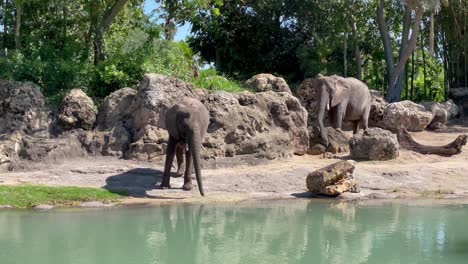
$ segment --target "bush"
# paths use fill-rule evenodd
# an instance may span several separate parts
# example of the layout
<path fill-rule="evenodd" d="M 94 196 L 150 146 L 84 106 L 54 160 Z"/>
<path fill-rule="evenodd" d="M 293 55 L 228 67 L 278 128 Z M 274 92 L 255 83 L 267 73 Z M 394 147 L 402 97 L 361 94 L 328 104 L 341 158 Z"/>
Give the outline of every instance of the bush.
<path fill-rule="evenodd" d="M 212 69 L 208 69 L 206 70 L 202 70 L 198 78 L 193 78 L 192 81 L 193 84 L 198 87 L 214 91 L 220 90 L 230 92 L 238 92 L 247 91 L 249 90 L 241 86 L 238 82 L 230 80 L 225 77 L 217 75 L 216 70 Z"/>

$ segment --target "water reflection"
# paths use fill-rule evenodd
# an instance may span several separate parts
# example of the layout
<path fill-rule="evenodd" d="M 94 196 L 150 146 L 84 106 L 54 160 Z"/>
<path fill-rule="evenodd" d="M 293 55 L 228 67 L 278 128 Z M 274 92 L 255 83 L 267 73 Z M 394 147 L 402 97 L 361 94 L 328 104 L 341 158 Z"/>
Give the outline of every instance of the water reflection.
<path fill-rule="evenodd" d="M 465 263 L 468 252 L 468 206 L 415 207 L 395 204 L 381 205 L 368 205 L 348 203 L 310 202 L 299 200 L 231 206 L 192 205 L 170 206 L 148 209 L 117 209 L 102 211 L 74 211 L 28 212 L 8 211 L 0 212 L 0 263 L 132 263 L 369 263 Z"/>

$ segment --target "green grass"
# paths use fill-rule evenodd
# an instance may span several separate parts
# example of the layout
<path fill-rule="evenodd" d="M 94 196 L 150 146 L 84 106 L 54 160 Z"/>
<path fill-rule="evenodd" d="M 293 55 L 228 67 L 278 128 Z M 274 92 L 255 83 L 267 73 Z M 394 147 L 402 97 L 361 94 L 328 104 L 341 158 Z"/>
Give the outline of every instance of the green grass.
<path fill-rule="evenodd" d="M 201 70 L 199 77 L 192 79 L 192 83 L 197 87 L 202 88 L 213 91 L 223 91 L 236 93 L 237 92 L 250 91 L 242 86 L 239 82 L 231 80 L 223 76 L 217 75 L 216 70 L 213 69 Z"/>
<path fill-rule="evenodd" d="M 121 194 L 113 193 L 105 189 L 76 187 L 54 187 L 35 185 L 20 185 L 16 186 L 0 186 L 0 205 L 8 205 L 19 208 L 30 208 L 40 204 L 46 204 L 58 206 L 71 206 L 80 202 L 93 201 L 99 201 L 104 202 L 115 201 L 121 197 Z"/>

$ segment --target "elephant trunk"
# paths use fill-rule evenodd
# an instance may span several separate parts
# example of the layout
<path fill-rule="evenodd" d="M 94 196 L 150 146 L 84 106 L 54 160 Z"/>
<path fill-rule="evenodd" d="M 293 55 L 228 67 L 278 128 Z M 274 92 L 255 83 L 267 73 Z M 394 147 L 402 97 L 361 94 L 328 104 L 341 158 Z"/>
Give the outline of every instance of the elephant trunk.
<path fill-rule="evenodd" d="M 328 139 L 328 135 L 323 124 L 323 120 L 326 107 L 329 102 L 329 97 L 328 92 L 327 92 L 325 87 L 322 87 L 320 102 L 319 107 L 318 120 L 321 138 L 324 140 L 326 146 L 328 146 L 329 142 Z"/>
<path fill-rule="evenodd" d="M 189 147 L 192 155 L 196 178 L 199 191 L 202 196 L 204 196 L 204 192 L 201 173 L 200 162 L 201 137 L 200 133 L 199 133 L 198 129 L 194 129 L 194 133 L 190 136 L 189 141 Z"/>

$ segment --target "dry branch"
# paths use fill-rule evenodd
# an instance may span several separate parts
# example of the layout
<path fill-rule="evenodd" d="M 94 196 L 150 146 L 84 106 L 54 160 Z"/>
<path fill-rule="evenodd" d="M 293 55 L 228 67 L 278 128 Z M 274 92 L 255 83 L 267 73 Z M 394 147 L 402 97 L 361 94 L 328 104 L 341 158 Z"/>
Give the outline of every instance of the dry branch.
<path fill-rule="evenodd" d="M 419 143 L 415 141 L 405 128 L 401 128 L 398 133 L 398 140 L 400 145 L 407 149 L 423 154 L 433 154 L 445 156 L 450 156 L 461 153 L 463 146 L 467 143 L 468 135 L 460 135 L 452 142 L 446 145 L 440 146 L 434 146 L 424 145 Z"/>

